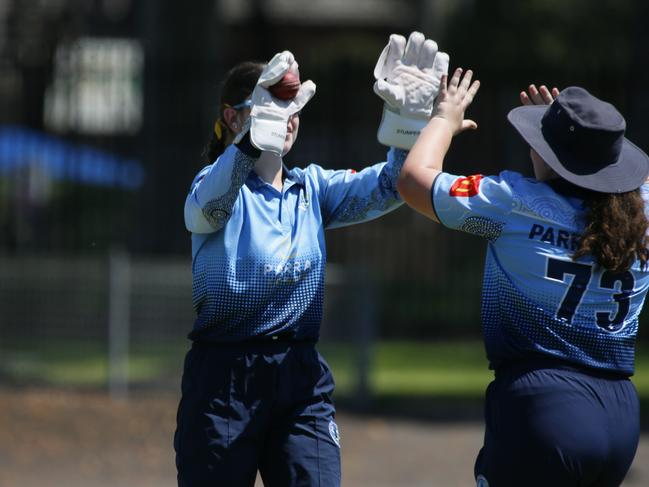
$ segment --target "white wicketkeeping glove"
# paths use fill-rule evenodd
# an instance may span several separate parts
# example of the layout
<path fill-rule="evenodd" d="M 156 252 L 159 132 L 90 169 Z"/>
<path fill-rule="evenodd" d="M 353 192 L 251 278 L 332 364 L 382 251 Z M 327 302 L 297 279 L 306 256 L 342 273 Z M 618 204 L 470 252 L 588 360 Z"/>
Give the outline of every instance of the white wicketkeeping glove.
<path fill-rule="evenodd" d="M 291 115 L 301 110 L 316 92 L 316 85 L 309 80 L 302 83 L 295 99 L 285 101 L 273 97 L 267 88 L 280 81 L 289 69 L 296 70 L 298 66 L 292 53 L 288 51 L 284 51 L 274 56 L 263 71 L 251 96 L 252 103 L 250 121 L 250 138 L 252 145 L 263 151 L 269 151 L 282 156 L 287 130 L 288 121 Z"/>
<path fill-rule="evenodd" d="M 375 81 L 374 92 L 384 100 L 384 111 L 377 135 L 380 143 L 388 146 L 409 149 L 413 146 L 419 134 L 430 118 L 435 98 L 438 94 L 442 75 L 448 73 L 449 55 L 438 51 L 437 43 L 430 39 L 426 39 L 421 32 L 412 32 L 407 42 L 403 36 L 392 34 L 388 43 L 380 55 L 374 70 Z"/>

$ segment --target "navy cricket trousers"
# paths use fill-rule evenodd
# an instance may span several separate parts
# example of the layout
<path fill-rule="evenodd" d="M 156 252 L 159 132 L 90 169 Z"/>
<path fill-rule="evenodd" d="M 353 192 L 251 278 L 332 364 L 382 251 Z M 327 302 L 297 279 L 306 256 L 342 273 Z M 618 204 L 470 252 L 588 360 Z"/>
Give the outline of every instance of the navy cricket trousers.
<path fill-rule="evenodd" d="M 207 343 L 195 342 L 186 356 L 174 443 L 179 487 L 253 487 L 258 470 L 266 487 L 339 487 L 341 474 L 338 429 L 335 422 L 335 411 L 332 396 L 334 384 L 330 369 L 311 343 L 269 342 Z"/>
<path fill-rule="evenodd" d="M 634 458 L 639 439 L 639 403 L 636 389 L 630 380 L 595 371 L 581 370 L 566 366 L 538 367 L 520 365 L 497 370 L 495 380 L 488 386 L 485 407 L 485 419 L 486 423 L 484 445 L 476 460 L 475 475 L 479 486 L 500 487 L 516 486 L 591 487 L 615 487 L 621 484 Z"/>

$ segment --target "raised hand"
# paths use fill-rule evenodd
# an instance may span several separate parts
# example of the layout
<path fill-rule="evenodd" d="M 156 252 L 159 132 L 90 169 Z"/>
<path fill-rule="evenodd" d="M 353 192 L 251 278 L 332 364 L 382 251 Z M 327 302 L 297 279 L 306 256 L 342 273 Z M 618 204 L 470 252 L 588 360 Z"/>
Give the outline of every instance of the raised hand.
<path fill-rule="evenodd" d="M 553 87 L 550 91 L 545 85 L 541 85 L 539 89 L 533 84 L 530 84 L 528 88 L 528 92 L 522 90 L 519 95 L 520 100 L 523 105 L 550 105 L 559 93 L 559 88 Z"/>
<path fill-rule="evenodd" d="M 287 124 L 291 115 L 300 111 L 314 95 L 316 90 L 316 85 L 310 80 L 303 82 L 294 99 L 284 100 L 272 96 L 268 88 L 280 81 L 289 69 L 297 69 L 297 64 L 291 51 L 284 51 L 274 56 L 263 71 L 251 96 L 250 139 L 253 145 L 259 149 L 281 155 L 282 153 L 287 132 Z"/>
<path fill-rule="evenodd" d="M 473 100 L 480 87 L 480 83 L 478 80 L 472 81 L 473 72 L 468 70 L 463 74 L 462 68 L 457 68 L 454 73 L 451 79 L 447 83 L 447 75 L 442 76 L 439 94 L 433 112 L 433 118 L 437 117 L 445 120 L 449 123 L 449 127 L 454 135 L 468 129 L 477 129 L 477 124 L 472 120 L 464 120 L 464 113 Z"/>
<path fill-rule="evenodd" d="M 412 32 L 407 40 L 402 36 L 393 33 L 380 56 L 374 70 L 375 79 L 374 91 L 385 103 L 381 122 L 377 136 L 380 143 L 385 145 L 408 149 L 415 143 L 417 137 L 430 118 L 435 98 L 438 94 L 441 76 L 448 72 L 449 55 L 438 50 L 438 45 L 433 39 L 426 39 L 421 32 Z"/>

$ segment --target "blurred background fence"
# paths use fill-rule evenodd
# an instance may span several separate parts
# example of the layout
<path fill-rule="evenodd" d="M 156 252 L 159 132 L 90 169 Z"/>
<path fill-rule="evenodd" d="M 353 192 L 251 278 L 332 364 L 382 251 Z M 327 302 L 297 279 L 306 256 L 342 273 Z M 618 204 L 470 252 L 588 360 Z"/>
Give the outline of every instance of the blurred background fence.
<path fill-rule="evenodd" d="M 649 145 L 649 29 L 649 3 L 644 0 L 531 0 L 527 2 L 462 0 L 327 0 L 198 0 L 188 3 L 151 0 L 0 0 L 0 383 L 66 382 L 66 364 L 75 368 L 75 383 L 111 383 L 120 394 L 120 357 L 130 357 L 129 380 L 136 387 L 176 384 L 192 319 L 190 241 L 182 220 L 183 201 L 193 176 L 205 164 L 201 155 L 217 113 L 218 80 L 229 67 L 242 59 L 268 59 L 277 51 L 290 48 L 299 60 L 302 77 L 315 80 L 319 92 L 303 113 L 299 141 L 286 159 L 290 166 L 317 162 L 328 168 L 357 168 L 384 159 L 385 151 L 375 140 L 382 104 L 372 92 L 373 66 L 390 33 L 422 30 L 451 54 L 451 65 L 474 67 L 483 84 L 469 115 L 481 125 L 477 133 L 464 135 L 451 150 L 446 170 L 457 173 L 494 173 L 506 168 L 530 174 L 527 151 L 504 121 L 507 111 L 517 104 L 518 92 L 531 82 L 563 86 L 579 83 L 619 107 L 628 120 L 628 136 L 646 150 Z M 466 338 L 479 338 L 479 304 L 484 244 L 476 238 L 447 231 L 403 207 L 377 222 L 328 232 L 328 257 L 334 267 L 328 282 L 325 342 Z M 356 354 L 360 388 L 369 361 Z"/>

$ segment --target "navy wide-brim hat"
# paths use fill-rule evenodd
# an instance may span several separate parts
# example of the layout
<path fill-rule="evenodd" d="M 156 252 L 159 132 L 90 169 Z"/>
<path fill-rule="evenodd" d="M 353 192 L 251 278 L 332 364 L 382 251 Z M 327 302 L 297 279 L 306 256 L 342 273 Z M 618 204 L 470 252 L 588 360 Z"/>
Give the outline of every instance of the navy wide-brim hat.
<path fill-rule="evenodd" d="M 620 193 L 635 190 L 643 184 L 649 175 L 649 156 L 624 137 L 626 122 L 620 113 L 610 104 L 598 99 L 581 87 L 568 87 L 560 92 L 551 105 L 532 105 L 517 107 L 509 112 L 508 119 L 524 139 L 559 176 L 578 186 L 603 193 Z"/>

